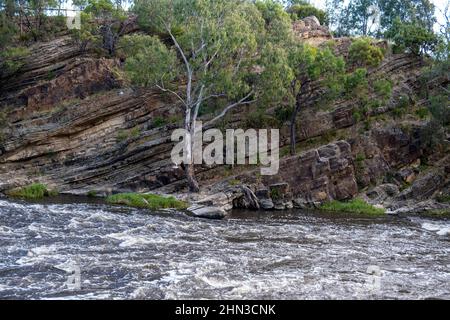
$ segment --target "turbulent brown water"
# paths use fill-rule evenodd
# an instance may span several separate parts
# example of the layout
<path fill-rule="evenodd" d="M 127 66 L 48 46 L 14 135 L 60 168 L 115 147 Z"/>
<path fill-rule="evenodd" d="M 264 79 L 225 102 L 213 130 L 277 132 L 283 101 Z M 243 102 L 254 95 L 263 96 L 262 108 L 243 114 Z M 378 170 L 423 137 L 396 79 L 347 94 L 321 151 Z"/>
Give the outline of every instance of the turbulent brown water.
<path fill-rule="evenodd" d="M 0 298 L 41 299 L 188 299 L 193 298 L 216 299 L 412 299 L 438 298 L 450 299 L 450 221 L 413 217 L 359 218 L 340 215 L 327 215 L 300 211 L 265 213 L 239 212 L 224 220 L 216 221 L 196 219 L 175 211 L 156 212 L 119 208 L 97 203 L 30 203 L 0 199 Z M 67 285 L 68 277 L 79 267 L 78 286 Z"/>

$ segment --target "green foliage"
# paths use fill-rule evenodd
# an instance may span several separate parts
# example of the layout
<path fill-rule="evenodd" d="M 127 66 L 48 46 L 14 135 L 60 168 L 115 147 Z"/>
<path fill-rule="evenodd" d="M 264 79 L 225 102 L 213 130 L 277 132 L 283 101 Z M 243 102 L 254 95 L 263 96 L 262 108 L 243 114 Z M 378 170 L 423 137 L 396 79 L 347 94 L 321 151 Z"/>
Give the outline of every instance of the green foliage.
<path fill-rule="evenodd" d="M 164 85 L 164 83 L 169 83 L 174 80 L 177 75 L 181 72 L 175 51 L 169 48 L 156 37 L 136 34 L 134 35 L 124 36 L 120 42 L 120 46 L 127 57 L 125 65 L 125 71 L 132 84 L 140 86 Z"/>
<path fill-rule="evenodd" d="M 415 111 L 417 112 L 415 112 L 417 116 L 421 119 L 426 119 L 429 114 L 429 112 L 428 108 L 421 108 L 419 109 Z"/>
<path fill-rule="evenodd" d="M 268 26 L 278 20 L 279 21 L 286 20 L 290 19 L 289 16 L 284 9 L 283 5 L 279 2 L 275 0 L 256 0 L 255 3 L 256 8 L 258 9 L 262 16 Z"/>
<path fill-rule="evenodd" d="M 139 137 L 139 136 L 141 132 L 140 128 L 138 127 L 134 127 L 132 130 L 131 128 L 130 135 L 132 138 L 136 138 Z"/>
<path fill-rule="evenodd" d="M 97 33 L 97 27 L 94 22 L 94 17 L 92 13 L 80 12 L 80 29 L 75 28 L 70 30 L 70 33 L 75 43 L 79 48 L 80 52 L 82 53 L 86 51 L 87 47 L 90 43 L 96 43 L 100 41 L 100 37 Z"/>
<path fill-rule="evenodd" d="M 430 0 L 354 0 L 350 1 L 334 0 L 327 0 L 327 10 L 334 33 L 339 36 L 360 35 L 369 35 L 379 37 L 387 30 L 391 29 L 395 19 L 397 18 L 406 23 L 413 22 L 429 30 L 433 30 L 433 25 L 436 20 L 434 14 L 435 8 Z"/>
<path fill-rule="evenodd" d="M 232 186 L 236 186 L 241 184 L 241 181 L 237 179 L 232 179 L 227 182 Z"/>
<path fill-rule="evenodd" d="M 116 137 L 117 142 L 122 142 L 126 140 L 127 138 L 128 140 L 128 133 L 124 130 L 119 130 L 119 131 Z"/>
<path fill-rule="evenodd" d="M 350 95 L 354 93 L 355 91 L 359 91 L 359 92 L 367 90 L 368 85 L 367 74 L 367 70 L 363 68 L 358 68 L 352 73 L 345 76 L 345 92 Z"/>
<path fill-rule="evenodd" d="M 262 63 L 265 67 L 264 71 L 261 75 L 260 79 L 262 83 L 262 96 L 263 100 L 275 105 L 283 102 L 291 106 L 297 103 L 297 97 L 302 94 L 307 93 L 310 83 L 317 80 L 322 81 L 322 86 L 330 91 L 340 91 L 343 83 L 341 80 L 345 69 L 345 63 L 342 57 L 336 57 L 329 48 L 320 49 L 303 43 L 293 43 L 283 47 L 266 48 L 271 51 L 262 57 Z"/>
<path fill-rule="evenodd" d="M 116 49 L 117 41 L 124 31 L 125 24 L 124 23 L 127 18 L 125 11 L 120 6 L 116 5 L 110 0 L 83 0 L 79 1 L 76 1 L 75 5 L 84 10 L 81 13 L 81 29 L 72 29 L 71 32 L 73 38 L 79 46 L 81 52 L 85 51 L 89 44 L 95 44 L 94 48 L 102 50 L 102 53 L 106 52 L 112 56 L 116 54 Z"/>
<path fill-rule="evenodd" d="M 432 31 L 414 22 L 403 22 L 399 19 L 396 19 L 390 29 L 386 32 L 385 36 L 396 44 L 393 49 L 394 53 L 401 53 L 406 52 L 418 55 L 433 51 L 436 47 L 438 43 L 438 38 Z"/>
<path fill-rule="evenodd" d="M 93 198 L 97 196 L 97 191 L 93 190 L 90 190 L 87 194 L 87 196 Z"/>
<path fill-rule="evenodd" d="M 19 42 L 37 41 L 43 39 L 47 39 L 57 34 L 61 31 L 66 29 L 65 17 L 60 14 L 57 10 L 66 0 L 0 0 L 0 47 L 5 47 L 9 45 L 19 45 Z M 19 29 L 19 21 L 21 22 Z"/>
<path fill-rule="evenodd" d="M 377 208 L 367 203 L 361 199 L 354 199 L 347 202 L 333 201 L 325 203 L 321 205 L 320 209 L 326 211 L 342 212 L 362 214 L 371 215 L 384 215 L 386 210 L 381 208 Z"/>
<path fill-rule="evenodd" d="M 445 141 L 446 137 L 446 129 L 450 124 L 450 109 L 448 104 L 449 98 L 448 94 L 439 94 L 434 96 L 429 99 L 429 107 L 428 109 L 431 115 L 431 119 L 423 129 L 422 129 L 420 134 L 423 145 L 431 150 L 433 150 L 439 146 Z"/>
<path fill-rule="evenodd" d="M 355 160 L 358 162 L 362 162 L 366 160 L 365 154 L 360 153 L 356 156 Z"/>
<path fill-rule="evenodd" d="M 379 66 L 383 59 L 384 59 L 384 55 L 382 49 L 372 43 L 372 40 L 368 38 L 359 38 L 353 41 L 349 49 L 349 58 L 350 62 L 356 65 L 360 66 L 364 66 L 375 67 Z"/>
<path fill-rule="evenodd" d="M 429 101 L 430 105 L 429 110 L 433 118 L 441 124 L 441 126 L 446 126 L 450 125 L 450 114 L 449 99 L 449 95 L 447 94 L 442 94 L 431 97 Z"/>
<path fill-rule="evenodd" d="M 190 78 L 195 78 L 195 86 L 190 93 L 181 97 L 190 108 L 198 96 L 202 87 L 202 97 L 220 94 L 225 96 L 230 100 L 238 99 L 251 90 L 251 84 L 247 81 L 252 75 L 252 68 L 255 64 L 257 56 L 259 41 L 264 32 L 264 21 L 255 6 L 249 3 L 235 0 L 228 1 L 178 0 L 142 0 L 136 2 L 134 9 L 138 16 L 138 20 L 141 25 L 161 34 L 169 34 L 183 66 L 182 71 L 188 82 Z M 171 48 L 164 49 L 164 44 L 154 41 L 153 45 L 130 56 L 131 62 L 127 62 L 127 70 L 136 83 L 147 86 L 157 84 L 161 87 L 167 88 L 170 77 L 168 77 L 179 63 L 175 63 L 176 56 Z M 180 71 L 173 73 L 181 75 Z"/>
<path fill-rule="evenodd" d="M 105 15 L 114 11 L 114 7 L 113 3 L 109 0 L 87 0 L 84 12 L 93 14 L 96 16 Z"/>
<path fill-rule="evenodd" d="M 167 122 L 173 124 L 181 122 L 183 118 L 181 114 L 173 114 L 175 115 L 170 115 Z"/>
<path fill-rule="evenodd" d="M 40 199 L 49 196 L 53 196 L 57 195 L 57 191 L 48 190 L 45 184 L 36 183 L 25 187 L 11 190 L 6 193 L 10 196 L 28 199 Z"/>
<path fill-rule="evenodd" d="M 359 122 L 362 118 L 362 116 L 361 112 L 357 111 L 358 110 L 353 110 L 353 117 L 355 121 L 355 122 Z"/>
<path fill-rule="evenodd" d="M 139 127 L 135 127 L 130 130 L 124 130 L 122 129 L 118 131 L 118 133 L 116 137 L 117 142 L 122 142 L 130 138 L 136 138 L 140 136 L 141 131 Z"/>
<path fill-rule="evenodd" d="M 275 117 L 281 124 L 286 122 L 290 120 L 292 116 L 292 111 L 293 113 L 292 107 L 282 107 L 284 106 L 276 108 L 275 113 Z"/>
<path fill-rule="evenodd" d="M 435 199 L 439 202 L 444 203 L 450 203 L 450 194 L 446 194 L 448 195 L 440 195 Z"/>
<path fill-rule="evenodd" d="M 319 9 L 308 3 L 304 3 L 302 4 L 295 4 L 289 7 L 287 10 L 295 20 L 300 19 L 302 19 L 311 16 L 315 16 L 319 21 L 321 25 L 328 25 L 329 21 L 328 22 L 328 17 L 326 12 L 320 9 Z"/>
<path fill-rule="evenodd" d="M 427 149 L 432 151 L 437 148 L 442 144 L 445 139 L 446 135 L 445 136 L 445 131 L 440 122 L 440 121 L 432 117 L 426 125 L 420 132 L 420 136 L 422 145 Z"/>
<path fill-rule="evenodd" d="M 279 127 L 279 125 L 278 121 L 269 115 L 265 114 L 263 110 L 255 110 L 257 111 L 251 113 L 246 117 L 244 126 L 247 128 L 259 128 L 261 129 L 266 128 L 270 128 Z"/>
<path fill-rule="evenodd" d="M 169 208 L 180 209 L 184 209 L 188 207 L 187 203 L 178 200 L 172 196 L 168 197 L 160 196 L 161 195 L 147 194 L 127 193 L 119 194 L 108 196 L 106 200 L 109 203 L 118 205 L 122 205 L 139 208 L 146 208 L 155 210 L 160 209 Z"/>
<path fill-rule="evenodd" d="M 162 117 L 155 117 L 153 120 L 153 126 L 157 128 L 161 127 L 165 125 L 166 125 L 167 121 Z"/>
<path fill-rule="evenodd" d="M 396 106 L 396 108 L 403 109 L 403 110 L 408 108 L 410 105 L 410 101 L 409 97 L 405 95 L 401 95 L 398 100 Z"/>
<path fill-rule="evenodd" d="M 281 198 L 282 196 L 282 195 L 279 189 L 276 188 L 272 188 L 270 191 L 270 196 L 272 200 L 277 200 Z"/>
<path fill-rule="evenodd" d="M 0 49 L 4 48 L 9 45 L 10 45 L 13 40 L 17 35 L 18 30 L 16 26 L 13 22 L 11 18 L 4 12 L 0 12 Z"/>
<path fill-rule="evenodd" d="M 382 106 L 382 102 L 381 101 L 377 99 L 372 99 L 374 100 L 369 100 L 367 104 L 367 108 L 368 110 L 371 109 L 376 109 L 381 107 Z"/>
<path fill-rule="evenodd" d="M 17 72 L 25 65 L 24 58 L 29 55 L 29 49 L 22 47 L 11 47 L 4 50 L 0 53 L 0 75 L 4 76 L 5 75 L 11 75 Z"/>
<path fill-rule="evenodd" d="M 410 101 L 409 97 L 405 95 L 401 95 L 398 99 L 394 108 L 392 111 L 393 114 L 395 118 L 399 118 L 406 113 L 410 107 Z"/>
<path fill-rule="evenodd" d="M 295 38 L 292 27 L 292 21 L 288 13 L 284 9 L 281 4 L 274 0 L 259 0 L 254 3 L 265 22 L 265 29 L 263 34 L 261 34 L 260 41 L 263 41 L 267 45 L 274 46 L 277 48 L 281 48 L 285 49 L 296 41 Z"/>
<path fill-rule="evenodd" d="M 373 85 L 374 90 L 383 100 L 387 100 L 391 98 L 392 92 L 392 82 L 389 80 L 383 79 L 379 79 L 374 82 Z"/>
<path fill-rule="evenodd" d="M 258 80 L 261 88 L 261 96 L 260 94 L 261 103 L 267 105 L 275 105 L 285 100 L 289 104 L 293 104 L 295 101 L 295 93 L 294 88 L 289 86 L 294 80 L 296 76 L 294 67 L 292 64 L 292 59 L 287 49 L 268 43 L 263 49 L 261 54 L 260 63 L 263 67 L 263 72 L 259 75 Z"/>
<path fill-rule="evenodd" d="M 380 20 L 381 31 L 390 29 L 395 22 L 396 19 L 400 19 L 403 23 L 409 23 L 413 22 L 429 30 L 433 30 L 433 26 L 436 21 L 435 12 L 435 7 L 431 0 L 410 0 L 406 1 L 390 0 L 371 0 L 373 1 L 377 1 L 381 11 Z"/>

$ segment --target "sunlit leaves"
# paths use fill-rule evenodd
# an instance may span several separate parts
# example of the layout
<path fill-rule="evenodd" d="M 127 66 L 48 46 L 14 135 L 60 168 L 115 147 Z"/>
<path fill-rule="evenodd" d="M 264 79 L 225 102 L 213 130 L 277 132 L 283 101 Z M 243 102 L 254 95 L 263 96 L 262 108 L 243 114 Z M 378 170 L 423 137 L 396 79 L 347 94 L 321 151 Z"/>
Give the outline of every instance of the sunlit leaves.
<path fill-rule="evenodd" d="M 125 52 L 130 57 L 126 59 L 125 69 L 126 73 L 133 84 L 141 86 L 150 86 L 159 85 L 164 87 L 174 79 L 180 71 L 176 54 L 173 50 L 168 48 L 156 37 L 144 35 L 136 35 L 125 36 L 120 43 L 121 50 Z"/>

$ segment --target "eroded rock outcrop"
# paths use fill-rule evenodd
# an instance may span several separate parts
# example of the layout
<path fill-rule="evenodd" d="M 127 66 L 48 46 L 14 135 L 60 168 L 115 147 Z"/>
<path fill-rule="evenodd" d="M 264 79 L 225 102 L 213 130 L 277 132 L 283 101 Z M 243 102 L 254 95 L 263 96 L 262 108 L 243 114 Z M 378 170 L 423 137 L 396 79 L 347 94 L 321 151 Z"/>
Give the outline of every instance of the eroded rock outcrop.
<path fill-rule="evenodd" d="M 332 39 L 332 35 L 330 31 L 327 27 L 321 25 L 319 20 L 315 16 L 311 16 L 304 19 L 297 21 L 293 23 L 293 30 L 295 35 L 299 40 L 304 41 L 312 45 L 319 45 L 331 39 Z"/>
<path fill-rule="evenodd" d="M 170 152 L 173 146 L 169 136 L 172 130 L 181 126 L 182 108 L 169 96 L 150 90 L 135 90 L 125 87 L 118 70 L 122 62 L 118 59 L 99 58 L 94 54 L 80 54 L 79 49 L 67 35 L 53 40 L 33 46 L 24 66 L 18 74 L 0 79 L 0 109 L 7 120 L 7 126 L 2 129 L 2 140 L 0 144 L 0 191 L 40 181 L 62 192 L 84 194 L 93 191 L 100 195 L 126 191 L 147 192 L 160 189 L 166 193 L 183 192 L 185 187 L 183 169 L 173 166 L 170 160 Z M 361 124 L 354 118 L 355 102 L 351 98 L 338 101 L 326 108 L 317 105 L 323 92 L 318 84 L 313 84 L 313 93 L 298 117 L 297 138 L 302 147 L 303 153 L 281 159 L 279 175 L 271 177 L 259 177 L 254 169 L 246 167 L 229 169 L 222 166 L 197 166 L 196 171 L 203 188 L 201 195 L 192 201 L 204 207 L 216 206 L 227 211 L 234 207 L 271 209 L 287 209 L 293 206 L 313 206 L 332 199 L 346 200 L 379 184 L 384 186 L 373 199 L 406 201 L 420 194 L 423 198 L 436 195 L 437 191 L 447 185 L 448 170 L 427 180 L 414 167 L 423 153 L 419 134 L 422 123 L 412 123 L 410 131 L 386 121 L 379 123 L 361 133 Z M 382 106 L 369 111 L 370 116 L 383 115 L 394 109 L 401 95 L 411 96 L 416 92 L 423 61 L 404 54 L 387 56 L 380 66 L 369 70 L 369 80 L 388 77 L 393 81 L 393 97 Z M 307 19 L 293 26 L 298 37 L 318 45 L 331 39 L 329 31 L 314 19 Z M 392 174 L 399 181 L 409 184 L 410 189 L 390 193 L 385 176 Z M 240 127 L 246 110 L 241 109 L 230 115 L 229 126 Z M 335 49 L 345 56 L 351 43 L 351 39 L 335 39 Z M 281 130 L 281 147 L 289 144 L 288 125 L 282 125 Z M 314 147 L 305 144 L 315 138 L 321 139 Z M 226 181 L 232 178 L 240 183 L 233 187 Z"/>

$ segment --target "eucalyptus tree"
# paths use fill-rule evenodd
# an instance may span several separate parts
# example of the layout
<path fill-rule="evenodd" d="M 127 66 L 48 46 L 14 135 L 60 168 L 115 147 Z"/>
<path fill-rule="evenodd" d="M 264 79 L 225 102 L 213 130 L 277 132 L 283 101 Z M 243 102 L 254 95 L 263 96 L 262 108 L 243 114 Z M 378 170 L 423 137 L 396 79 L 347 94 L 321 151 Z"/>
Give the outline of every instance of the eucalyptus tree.
<path fill-rule="evenodd" d="M 290 100 L 294 100 L 294 105 L 290 123 L 290 152 L 292 156 L 296 151 L 296 132 L 297 116 L 301 109 L 312 97 L 314 93 L 311 85 L 316 81 L 320 81 L 325 88 L 339 92 L 343 83 L 341 80 L 345 73 L 345 63 L 342 57 L 336 57 L 329 48 L 324 48 L 320 49 L 304 44 L 297 44 L 289 50 L 288 56 L 288 64 L 291 68 L 294 76 L 289 86 L 289 95 Z"/>
<path fill-rule="evenodd" d="M 261 90 L 260 101 L 267 105 L 276 105 L 283 104 L 290 107 L 290 153 L 295 155 L 296 145 L 296 127 L 298 114 L 312 96 L 313 92 L 311 85 L 316 81 L 321 81 L 325 88 L 339 91 L 343 83 L 341 79 L 345 72 L 345 64 L 342 57 L 336 57 L 329 48 L 317 48 L 301 42 L 295 38 L 291 25 L 291 21 L 288 14 L 280 12 L 279 8 L 270 0 L 255 2 L 266 20 L 267 40 L 261 55 L 260 62 L 264 69 L 259 78 Z"/>
<path fill-rule="evenodd" d="M 257 66 L 265 33 L 264 22 L 259 11 L 250 1 L 234 0 L 135 0 L 134 10 L 138 15 L 140 25 L 165 38 L 165 43 L 161 42 L 160 38 L 140 35 L 140 39 L 125 37 L 124 41 L 136 42 L 134 46 L 124 46 L 132 49 L 126 63 L 126 70 L 134 84 L 154 87 L 171 94 L 184 106 L 184 127 L 190 134 L 184 139 L 186 154 L 185 172 L 190 191 L 198 191 L 199 187 L 195 177 L 193 155 L 193 138 L 199 113 L 204 104 L 213 99 L 219 99 L 222 103 L 214 104 L 219 108 L 205 126 L 213 124 L 224 117 L 231 110 L 241 105 L 253 103 L 259 94 L 254 79 L 258 73 Z M 143 42 L 147 43 L 144 45 L 136 45 Z"/>
<path fill-rule="evenodd" d="M 350 1 L 338 0 L 326 0 L 327 8 L 327 12 L 331 22 L 331 26 L 337 35 L 367 35 L 382 36 L 384 32 L 392 27 L 397 17 L 403 22 L 417 24 L 426 29 L 432 30 L 435 22 L 435 8 L 433 4 L 430 0 L 354 0 Z"/>

